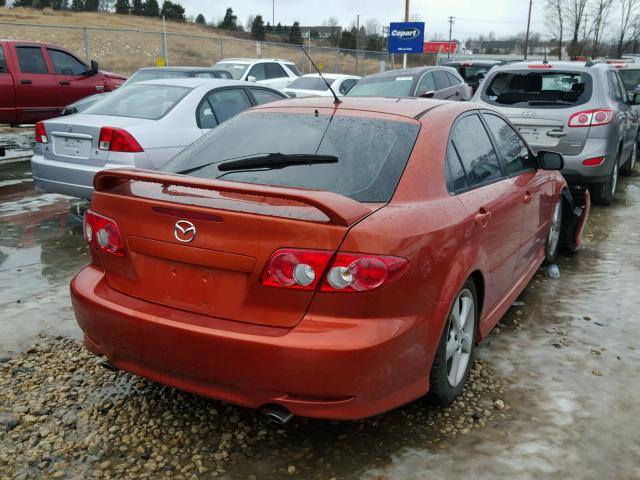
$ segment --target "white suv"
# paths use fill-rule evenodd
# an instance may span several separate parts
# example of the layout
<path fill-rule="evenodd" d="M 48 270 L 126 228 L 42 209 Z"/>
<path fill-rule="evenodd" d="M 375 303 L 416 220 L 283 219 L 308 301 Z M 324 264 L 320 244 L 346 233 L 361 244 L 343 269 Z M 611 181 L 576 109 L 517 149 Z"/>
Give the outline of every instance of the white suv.
<path fill-rule="evenodd" d="M 243 80 L 260 83 L 277 89 L 281 89 L 287 87 L 289 83 L 300 76 L 300 72 L 292 61 L 277 59 L 261 59 L 232 58 L 228 59 L 224 59 L 215 64 L 213 68 L 228 71 L 232 76 L 234 80 Z"/>

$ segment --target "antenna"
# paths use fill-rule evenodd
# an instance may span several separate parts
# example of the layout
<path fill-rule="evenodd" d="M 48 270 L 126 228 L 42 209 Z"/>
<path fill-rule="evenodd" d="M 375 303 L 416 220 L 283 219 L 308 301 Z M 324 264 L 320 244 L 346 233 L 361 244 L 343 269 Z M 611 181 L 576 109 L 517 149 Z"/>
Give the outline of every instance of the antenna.
<path fill-rule="evenodd" d="M 334 97 L 334 105 L 338 105 L 343 102 L 340 100 L 331 86 L 324 77 L 307 52 L 301 44 L 300 47 L 308 59 L 320 76 L 327 86 L 329 90 L 330 90 Z"/>

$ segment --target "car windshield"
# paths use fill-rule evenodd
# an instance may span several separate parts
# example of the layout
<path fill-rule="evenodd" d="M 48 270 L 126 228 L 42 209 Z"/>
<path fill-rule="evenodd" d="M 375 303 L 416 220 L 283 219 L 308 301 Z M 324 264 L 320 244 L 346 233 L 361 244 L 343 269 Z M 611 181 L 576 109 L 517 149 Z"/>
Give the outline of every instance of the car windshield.
<path fill-rule="evenodd" d="M 108 115 L 148 119 L 158 119 L 164 116 L 188 94 L 191 89 L 186 87 L 164 85 L 142 84 L 135 84 L 125 88 L 121 88 L 101 99 L 86 109 L 84 113 L 100 115 Z"/>
<path fill-rule="evenodd" d="M 322 78 L 316 77 L 300 77 L 289 84 L 287 88 L 296 89 L 311 90 L 320 91 L 324 91 L 328 89 L 325 83 Z M 335 79 L 327 79 L 327 81 L 331 86 L 335 81 Z"/>
<path fill-rule="evenodd" d="M 223 70 L 229 72 L 233 79 L 237 80 L 241 79 L 242 76 L 249 66 L 248 62 L 246 63 L 221 62 L 216 64 L 212 67 L 218 70 Z"/>
<path fill-rule="evenodd" d="M 169 172 L 187 172 L 191 175 L 211 179 L 217 178 L 240 182 L 324 190 L 342 194 L 363 202 L 388 202 L 393 194 L 414 145 L 419 129 L 417 124 L 407 122 L 346 116 L 337 116 L 256 111 L 242 113 L 218 127 L 179 154 L 162 169 Z M 258 163 L 252 168 L 228 169 L 229 161 L 243 159 Z M 266 157 L 274 159 L 273 165 L 261 165 Z M 223 169 L 218 167 L 223 163 L 227 163 Z"/>
<path fill-rule="evenodd" d="M 617 71 L 620 75 L 627 90 L 631 91 L 636 90 L 640 90 L 640 69 L 636 69 L 626 70 L 621 69 Z"/>
<path fill-rule="evenodd" d="M 404 75 L 400 74 L 396 76 L 386 75 L 377 77 L 375 76 L 368 78 L 361 79 L 358 83 L 351 88 L 347 94 L 349 96 L 372 96 L 395 97 L 411 96 L 411 89 L 414 79 L 414 75 Z"/>
<path fill-rule="evenodd" d="M 591 88 L 592 82 L 590 74 L 579 72 L 564 72 L 560 71 L 544 72 L 525 70 L 500 72 L 493 76 L 486 85 L 482 95 L 484 100 L 495 105 L 506 107 L 514 107 L 525 108 L 533 106 L 544 108 L 567 108 L 586 103 L 591 97 Z"/>
<path fill-rule="evenodd" d="M 156 69 L 152 70 L 139 70 L 130 77 L 127 80 L 123 85 L 128 85 L 142 81 L 159 79 L 180 78 L 187 78 L 191 76 L 190 71 L 178 70 L 173 70 Z"/>

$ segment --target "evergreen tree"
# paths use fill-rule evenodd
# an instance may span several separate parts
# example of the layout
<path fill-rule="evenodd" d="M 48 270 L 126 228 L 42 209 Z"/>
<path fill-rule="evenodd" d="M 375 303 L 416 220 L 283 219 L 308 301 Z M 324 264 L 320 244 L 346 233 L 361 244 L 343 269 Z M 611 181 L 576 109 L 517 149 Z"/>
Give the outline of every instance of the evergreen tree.
<path fill-rule="evenodd" d="M 200 24 L 206 24 L 206 21 L 204 15 L 200 13 L 196 18 L 195 23 Z"/>
<path fill-rule="evenodd" d="M 98 11 L 99 5 L 99 0 L 85 0 L 85 10 L 88 11 Z"/>
<path fill-rule="evenodd" d="M 132 4 L 131 13 L 134 15 L 143 15 L 143 5 L 142 0 L 132 0 Z"/>
<path fill-rule="evenodd" d="M 254 19 L 251 25 L 251 32 L 252 38 L 259 41 L 263 41 L 265 39 L 266 31 L 262 16 L 258 14 Z"/>
<path fill-rule="evenodd" d="M 160 15 L 168 19 L 184 22 L 186 20 L 185 15 L 185 10 L 183 6 L 178 3 L 171 2 L 170 0 L 164 0 L 160 14 Z"/>
<path fill-rule="evenodd" d="M 5 5 L 5 0 L 0 0 L 0 7 L 4 7 Z"/>
<path fill-rule="evenodd" d="M 238 30 L 237 21 L 237 16 L 233 14 L 232 8 L 227 8 L 225 15 L 222 21 L 218 25 L 217 27 L 232 30 Z"/>
<path fill-rule="evenodd" d="M 13 4 L 14 7 L 33 7 L 33 0 L 15 0 Z"/>
<path fill-rule="evenodd" d="M 275 33 L 278 34 L 282 34 L 283 32 L 283 27 L 280 22 L 279 22 L 275 28 Z"/>
<path fill-rule="evenodd" d="M 84 11 L 85 9 L 85 4 L 84 0 L 72 0 L 72 2 L 71 9 L 75 11 Z"/>
<path fill-rule="evenodd" d="M 129 0 L 117 0 L 116 3 L 115 8 L 115 12 L 118 14 L 129 14 L 131 9 L 130 5 Z"/>
<path fill-rule="evenodd" d="M 295 21 L 289 31 L 288 40 L 288 42 L 294 44 L 301 45 L 303 41 L 301 32 L 299 24 L 299 22 Z"/>
<path fill-rule="evenodd" d="M 160 12 L 159 6 L 157 0 L 146 0 L 143 7 L 143 14 L 144 16 L 153 17 L 158 17 Z"/>

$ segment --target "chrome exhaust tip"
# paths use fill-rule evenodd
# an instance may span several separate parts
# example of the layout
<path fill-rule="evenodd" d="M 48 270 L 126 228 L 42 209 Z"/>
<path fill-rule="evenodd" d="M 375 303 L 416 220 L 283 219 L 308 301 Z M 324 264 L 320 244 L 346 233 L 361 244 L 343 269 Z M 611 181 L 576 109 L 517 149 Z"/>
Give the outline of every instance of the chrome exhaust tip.
<path fill-rule="evenodd" d="M 263 413 L 268 420 L 279 425 L 285 425 L 293 418 L 293 414 L 289 410 L 284 407 L 277 405 L 271 405 L 263 408 Z"/>

